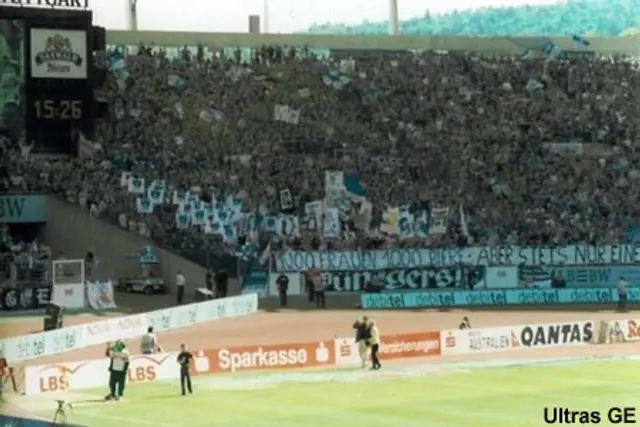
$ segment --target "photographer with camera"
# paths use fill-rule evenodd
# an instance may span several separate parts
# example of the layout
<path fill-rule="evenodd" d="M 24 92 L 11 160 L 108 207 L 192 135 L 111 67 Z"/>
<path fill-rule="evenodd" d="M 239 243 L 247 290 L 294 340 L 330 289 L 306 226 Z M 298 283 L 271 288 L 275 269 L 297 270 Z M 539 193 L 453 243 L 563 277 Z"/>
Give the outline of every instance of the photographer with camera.
<path fill-rule="evenodd" d="M 180 348 L 181 350 L 177 358 L 177 361 L 180 366 L 180 378 L 182 394 L 184 396 L 187 390 L 189 394 L 192 394 L 192 387 L 189 369 L 190 364 L 193 359 L 192 353 L 188 351 L 186 345 L 183 343 Z"/>
<path fill-rule="evenodd" d="M 112 346 L 107 342 L 106 356 L 110 358 L 109 373 L 109 384 L 110 394 L 106 396 L 106 400 L 120 400 L 123 396 L 126 383 L 127 374 L 130 362 L 129 359 L 130 355 L 123 340 L 119 340 Z"/>
<path fill-rule="evenodd" d="M 459 326 L 459 329 L 462 330 L 467 329 L 471 329 L 471 325 L 468 317 L 464 316 L 466 317 L 463 317 L 462 321 Z"/>
<path fill-rule="evenodd" d="M 371 337 L 366 315 L 362 320 L 357 320 L 353 323 L 352 327 L 356 332 L 355 341 L 358 345 L 358 350 L 362 365 L 363 370 L 367 366 L 367 362 L 369 349 L 368 341 Z"/>
<path fill-rule="evenodd" d="M 56 410 L 54 414 L 53 423 L 58 424 L 67 425 L 67 418 L 66 409 L 73 410 L 73 407 L 71 403 L 67 403 L 63 400 L 56 400 L 57 406 Z"/>

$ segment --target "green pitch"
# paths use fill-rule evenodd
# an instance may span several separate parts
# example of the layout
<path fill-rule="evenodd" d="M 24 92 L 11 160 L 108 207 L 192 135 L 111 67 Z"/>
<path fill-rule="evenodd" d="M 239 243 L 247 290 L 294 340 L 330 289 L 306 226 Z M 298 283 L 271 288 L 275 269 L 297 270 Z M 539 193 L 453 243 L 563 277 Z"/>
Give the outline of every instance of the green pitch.
<path fill-rule="evenodd" d="M 598 425 L 613 425 L 607 418 L 607 411 L 613 406 L 635 406 L 640 411 L 639 360 L 592 360 L 578 362 L 512 366 L 449 365 L 445 367 L 425 367 L 389 366 L 379 373 L 358 370 L 287 372 L 272 374 L 249 374 L 200 378 L 195 381 L 195 395 L 180 397 L 178 382 L 130 385 L 124 402 L 99 402 L 106 390 L 93 390 L 86 392 L 33 398 L 25 404 L 37 409 L 37 414 L 51 419 L 53 412 L 53 399 L 60 397 L 76 402 L 67 421 L 93 427 L 147 426 L 222 427 L 351 427 L 355 426 L 378 427 L 471 427 L 476 426 L 499 427 L 544 426 L 543 408 L 556 406 L 567 407 L 573 410 L 600 411 L 603 419 Z M 635 420 L 640 423 L 639 411 Z"/>

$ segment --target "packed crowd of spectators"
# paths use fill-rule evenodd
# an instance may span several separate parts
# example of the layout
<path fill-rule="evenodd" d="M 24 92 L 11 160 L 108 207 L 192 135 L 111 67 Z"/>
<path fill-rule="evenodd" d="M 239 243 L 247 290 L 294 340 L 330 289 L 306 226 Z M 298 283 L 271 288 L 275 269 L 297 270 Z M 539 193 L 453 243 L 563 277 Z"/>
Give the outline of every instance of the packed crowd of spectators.
<path fill-rule="evenodd" d="M 31 236 L 14 232 L 13 233 L 8 225 L 4 224 L 0 228 L 0 287 L 5 288 L 9 287 L 13 288 L 32 285 L 38 285 L 49 281 L 49 268 L 50 251 L 48 247 L 41 244 Z"/>
<path fill-rule="evenodd" d="M 123 170 L 148 180 L 163 179 L 172 187 L 208 192 L 212 188 L 242 193 L 244 210 L 251 211 L 260 203 L 273 213 L 280 211 L 278 190 L 291 187 L 297 212 L 302 215 L 305 203 L 323 197 L 325 170 L 357 172 L 374 208 L 374 222 L 384 208 L 414 202 L 451 208 L 447 234 L 429 244 L 461 244 L 460 205 L 464 210 L 473 244 L 525 243 L 620 242 L 636 219 L 636 181 L 639 177 L 637 136 L 640 131 L 636 103 L 640 77 L 634 62 L 625 59 L 587 58 L 549 61 L 543 58 L 489 57 L 458 53 L 402 53 L 351 58 L 320 58 L 307 51 L 296 52 L 278 48 L 263 48 L 245 63 L 237 55 L 211 57 L 185 51 L 178 57 L 169 58 L 160 50 L 125 54 L 128 76 L 108 72 L 103 91 L 111 109 L 111 119 L 97 125 L 93 156 L 64 162 L 38 162 L 17 156 L 12 175 L 21 177 L 30 189 L 51 191 L 135 233 L 153 238 L 165 246 L 189 254 L 204 250 L 215 254 L 221 246 L 195 229 L 177 230 L 173 206 L 157 207 L 152 215 L 137 214 L 134 198 L 119 184 Z M 284 105 L 300 113 L 283 120 L 274 120 L 274 105 Z M 358 232 L 356 239 L 332 243 L 338 248 L 371 243 Z M 318 243 L 304 238 L 293 245 L 306 247 Z M 96 60 L 105 67 L 106 55 Z"/>

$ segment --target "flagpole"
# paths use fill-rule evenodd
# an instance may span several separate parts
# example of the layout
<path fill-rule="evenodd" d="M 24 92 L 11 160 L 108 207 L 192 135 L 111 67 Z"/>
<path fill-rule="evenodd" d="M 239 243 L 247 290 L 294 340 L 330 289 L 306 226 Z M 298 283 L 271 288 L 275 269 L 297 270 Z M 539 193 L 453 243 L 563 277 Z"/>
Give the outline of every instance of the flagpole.
<path fill-rule="evenodd" d="M 269 34 L 269 0 L 263 0 L 263 27 L 262 32 L 265 34 Z"/>
<path fill-rule="evenodd" d="M 397 0 L 389 0 L 389 35 L 398 35 L 398 7 Z"/>

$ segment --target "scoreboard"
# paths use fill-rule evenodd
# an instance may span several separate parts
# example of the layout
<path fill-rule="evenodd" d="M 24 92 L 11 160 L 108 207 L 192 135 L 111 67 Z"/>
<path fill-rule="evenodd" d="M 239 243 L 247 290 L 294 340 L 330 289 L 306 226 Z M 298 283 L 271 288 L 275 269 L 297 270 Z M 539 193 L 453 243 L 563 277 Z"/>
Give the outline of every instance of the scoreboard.
<path fill-rule="evenodd" d="M 4 6 L 0 5 L 0 61 L 2 65 L 2 73 L 0 77 L 0 130 L 14 138 L 25 137 L 26 141 L 33 144 L 32 154 L 78 154 L 77 132 L 92 135 L 93 119 L 92 50 L 91 46 L 92 12 L 84 10 L 59 10 Z"/>

